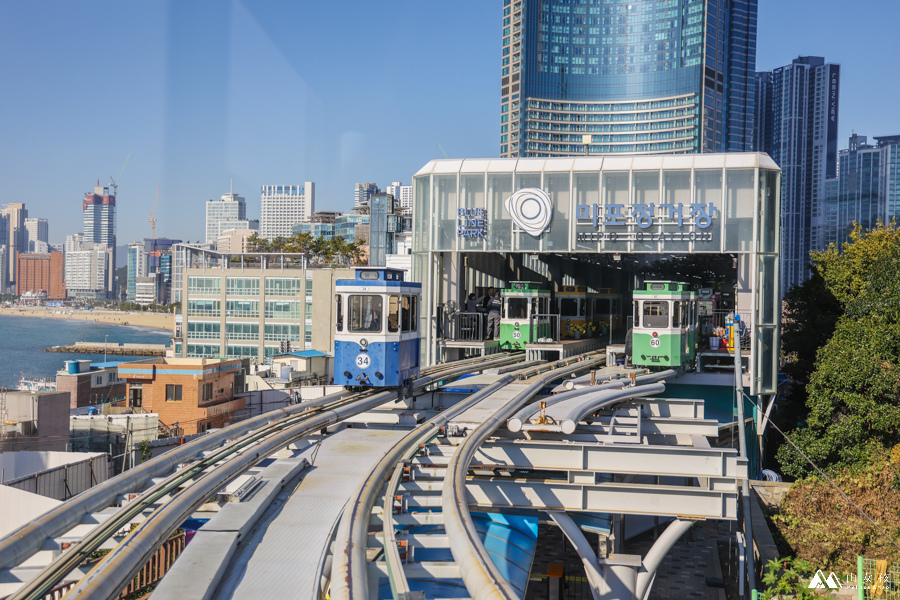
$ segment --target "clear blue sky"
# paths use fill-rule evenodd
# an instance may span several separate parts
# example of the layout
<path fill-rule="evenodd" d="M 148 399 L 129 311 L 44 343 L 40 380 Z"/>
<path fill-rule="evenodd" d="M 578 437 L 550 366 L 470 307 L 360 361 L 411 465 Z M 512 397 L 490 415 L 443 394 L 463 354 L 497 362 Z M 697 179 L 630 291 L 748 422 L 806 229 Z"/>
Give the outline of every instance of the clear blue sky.
<path fill-rule="evenodd" d="M 439 142 L 450 157 L 489 157 L 498 155 L 501 0 L 410 0 L 333 2 L 246 0 L 188 1 L 0 1 L 0 203 L 25 201 L 31 216 L 49 218 L 52 243 L 81 230 L 81 197 L 100 179 L 103 185 L 118 174 L 128 154 L 132 155 L 119 182 L 118 237 L 120 245 L 151 234 L 147 218 L 159 185 L 158 235 L 195 241 L 204 235 L 204 201 L 233 189 L 247 198 L 250 216 L 259 217 L 259 186 L 316 181 L 319 210 L 349 210 L 354 182 L 410 182 L 411 175 L 430 159 L 442 157 Z M 889 0 L 759 0 L 758 69 L 772 69 L 799 55 L 820 55 L 843 65 L 840 116 L 840 146 L 852 130 L 870 136 L 900 132 L 900 65 L 895 61 L 900 4 Z"/>

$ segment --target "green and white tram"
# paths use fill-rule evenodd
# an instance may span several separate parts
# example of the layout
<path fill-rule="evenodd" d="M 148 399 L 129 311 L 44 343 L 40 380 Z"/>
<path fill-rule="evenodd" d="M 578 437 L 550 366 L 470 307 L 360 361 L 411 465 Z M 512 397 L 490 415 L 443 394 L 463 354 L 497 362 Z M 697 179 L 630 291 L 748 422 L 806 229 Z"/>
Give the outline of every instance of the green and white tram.
<path fill-rule="evenodd" d="M 510 287 L 502 290 L 501 295 L 503 302 L 500 326 L 500 347 L 505 350 L 523 349 L 526 344 L 538 342 L 541 338 L 547 338 L 551 335 L 550 294 L 548 290 L 541 289 L 541 284 L 533 282 L 515 282 L 510 282 Z"/>
<path fill-rule="evenodd" d="M 697 293 L 688 289 L 688 284 L 670 281 L 646 281 L 643 289 L 634 291 L 634 311 L 632 363 L 636 366 L 657 366 L 689 368 L 696 358 L 698 327 L 698 298 Z"/>

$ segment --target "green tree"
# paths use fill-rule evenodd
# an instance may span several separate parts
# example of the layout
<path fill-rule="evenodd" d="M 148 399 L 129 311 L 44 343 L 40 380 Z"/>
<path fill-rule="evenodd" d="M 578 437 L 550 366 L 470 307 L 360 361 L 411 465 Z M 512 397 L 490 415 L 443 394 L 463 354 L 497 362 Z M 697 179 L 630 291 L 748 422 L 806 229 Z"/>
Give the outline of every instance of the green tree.
<path fill-rule="evenodd" d="M 813 254 L 812 259 L 828 289 L 840 304 L 843 312 L 830 339 L 818 352 L 806 391 L 808 416 L 806 425 L 787 434 L 820 467 L 831 470 L 859 466 L 869 461 L 874 451 L 900 444 L 900 270 L 900 231 L 893 223 L 888 226 L 880 225 L 867 233 L 856 227 L 840 253 L 834 245 L 825 252 Z M 814 471 L 807 461 L 786 443 L 778 449 L 777 457 L 785 474 L 795 477 L 811 475 Z"/>
<path fill-rule="evenodd" d="M 768 561 L 762 581 L 768 588 L 761 595 L 762 599 L 767 600 L 790 597 L 798 599 L 811 599 L 825 595 L 811 591 L 808 587 L 810 579 L 815 571 L 809 561 L 787 557 Z"/>

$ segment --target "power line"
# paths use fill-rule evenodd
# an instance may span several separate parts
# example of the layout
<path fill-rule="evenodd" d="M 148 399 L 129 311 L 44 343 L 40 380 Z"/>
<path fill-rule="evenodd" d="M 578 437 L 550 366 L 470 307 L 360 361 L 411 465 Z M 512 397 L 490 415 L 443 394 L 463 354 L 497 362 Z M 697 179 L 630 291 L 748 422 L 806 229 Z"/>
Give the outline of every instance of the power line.
<path fill-rule="evenodd" d="M 858 505 L 811 459 L 771 420 L 767 422 L 781 434 L 784 438 L 811 466 L 846 500 L 888 540 L 888 541 L 900 551 L 900 546 Z M 741 391 L 742 395 L 750 401 L 758 410 L 762 410 L 760 406 L 750 397 Z"/>

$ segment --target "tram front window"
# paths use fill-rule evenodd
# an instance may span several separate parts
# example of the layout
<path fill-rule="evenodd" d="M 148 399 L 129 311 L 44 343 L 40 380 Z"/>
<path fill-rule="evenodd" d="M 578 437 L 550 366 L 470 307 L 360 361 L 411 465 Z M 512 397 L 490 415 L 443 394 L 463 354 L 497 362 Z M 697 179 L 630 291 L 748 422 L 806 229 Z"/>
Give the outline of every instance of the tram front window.
<path fill-rule="evenodd" d="M 528 302 L 528 298 L 509 298 L 507 301 L 507 318 L 512 319 L 527 319 Z"/>
<path fill-rule="evenodd" d="M 575 317 L 579 316 L 578 305 L 578 300 L 573 298 L 565 298 L 560 301 L 560 315 L 564 317 Z"/>
<path fill-rule="evenodd" d="M 382 327 L 383 302 L 381 296 L 375 295 L 350 295 L 348 304 L 350 321 L 348 331 L 352 333 L 359 333 L 363 332 L 376 333 L 381 331 Z"/>
<path fill-rule="evenodd" d="M 669 327 L 669 307 L 667 301 L 643 301 L 643 327 L 648 328 L 665 328 Z"/>

